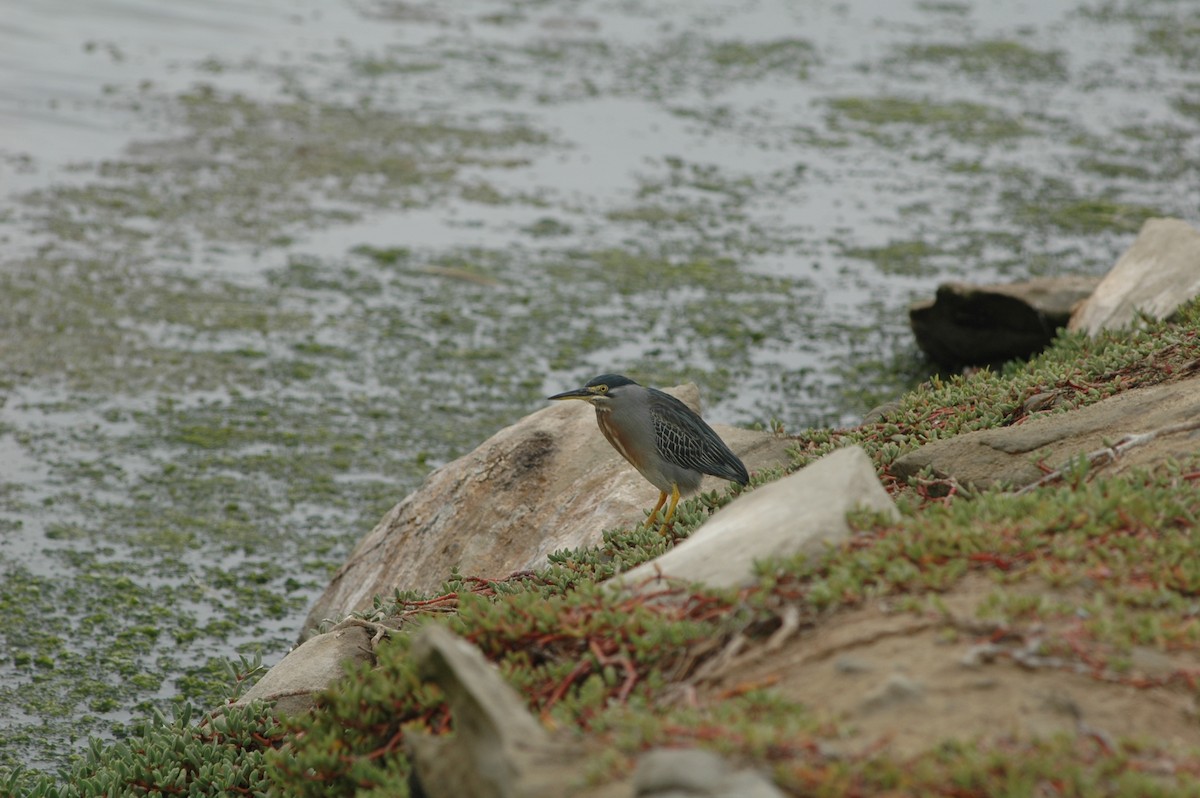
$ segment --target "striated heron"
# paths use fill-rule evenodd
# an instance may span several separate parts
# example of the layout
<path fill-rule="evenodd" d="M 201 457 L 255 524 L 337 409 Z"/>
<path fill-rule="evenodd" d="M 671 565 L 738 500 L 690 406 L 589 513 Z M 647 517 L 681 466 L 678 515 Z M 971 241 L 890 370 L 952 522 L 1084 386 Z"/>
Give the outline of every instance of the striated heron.
<path fill-rule="evenodd" d="M 608 442 L 651 483 L 660 490 L 659 500 L 649 517 L 651 522 L 670 496 L 671 500 L 659 532 L 665 535 L 682 494 L 696 491 L 705 473 L 745 486 L 750 479 L 745 466 L 705 421 L 681 401 L 657 389 L 645 387 L 622 375 L 605 374 L 591 380 L 581 388 L 550 396 L 550 400 L 578 399 L 589 402 L 595 409 L 598 425 Z"/>

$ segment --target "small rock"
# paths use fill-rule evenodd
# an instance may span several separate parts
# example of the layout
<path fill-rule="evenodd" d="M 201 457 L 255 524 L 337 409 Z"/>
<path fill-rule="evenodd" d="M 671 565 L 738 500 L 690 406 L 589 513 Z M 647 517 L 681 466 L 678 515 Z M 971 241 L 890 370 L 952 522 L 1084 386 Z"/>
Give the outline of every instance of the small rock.
<path fill-rule="evenodd" d="M 1052 713 L 1062 715 L 1078 720 L 1083 717 L 1083 711 L 1079 704 L 1068 694 L 1056 692 L 1041 695 L 1041 706 Z"/>
<path fill-rule="evenodd" d="M 838 657 L 834 662 L 834 668 L 836 672 L 844 674 L 854 674 L 867 673 L 875 670 L 875 664 L 870 661 L 860 657 L 856 657 L 848 655 L 844 655 Z"/>
<path fill-rule="evenodd" d="M 900 400 L 894 399 L 883 403 L 869 410 L 863 417 L 861 423 L 863 426 L 878 423 L 886 417 L 897 410 L 901 404 Z"/>
<path fill-rule="evenodd" d="M 903 704 L 914 703 L 922 699 L 925 691 L 923 685 L 899 673 L 892 673 L 880 687 L 865 696 L 859 706 L 859 713 L 868 714 Z"/>
<path fill-rule="evenodd" d="M 374 662 L 371 641 L 373 633 L 369 628 L 345 622 L 326 633 L 314 636 L 290 652 L 272 668 L 234 704 L 241 705 L 258 699 L 271 701 L 279 712 L 294 714 L 312 709 L 315 703 L 313 696 L 344 676 L 347 664 L 353 662 Z"/>
<path fill-rule="evenodd" d="M 959 660 L 959 664 L 965 668 L 975 669 L 994 662 L 1000 649 L 995 644 L 989 643 L 984 643 L 975 645 L 969 648 Z"/>
<path fill-rule="evenodd" d="M 672 791 L 677 791 L 684 794 L 707 795 L 709 787 L 717 783 L 728 769 L 727 765 L 717 754 L 701 749 L 656 749 L 648 752 L 640 758 L 634 776 L 636 795 L 657 796 Z"/>
<path fill-rule="evenodd" d="M 638 798 L 783 798 L 783 794 L 768 780 L 753 770 L 734 771 L 726 761 L 716 754 L 702 749 L 655 749 L 643 755 L 639 761 L 633 777 L 634 795 Z"/>
<path fill-rule="evenodd" d="M 1057 391 L 1040 392 L 1029 397 L 1022 403 L 1022 413 L 1026 415 L 1050 409 L 1055 405 L 1064 392 L 1055 390 Z"/>

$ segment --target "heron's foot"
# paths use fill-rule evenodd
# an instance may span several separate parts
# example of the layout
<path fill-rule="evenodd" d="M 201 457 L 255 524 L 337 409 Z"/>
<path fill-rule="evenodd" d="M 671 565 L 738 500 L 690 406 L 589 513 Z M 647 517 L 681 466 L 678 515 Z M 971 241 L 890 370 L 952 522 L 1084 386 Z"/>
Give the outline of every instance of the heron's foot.
<path fill-rule="evenodd" d="M 678 503 L 680 499 L 680 493 L 678 486 L 674 486 L 671 496 L 671 500 L 668 507 L 662 524 L 659 530 L 660 536 L 666 537 L 669 530 L 673 529 L 673 521 Z M 664 499 L 667 494 L 663 493 Z"/>

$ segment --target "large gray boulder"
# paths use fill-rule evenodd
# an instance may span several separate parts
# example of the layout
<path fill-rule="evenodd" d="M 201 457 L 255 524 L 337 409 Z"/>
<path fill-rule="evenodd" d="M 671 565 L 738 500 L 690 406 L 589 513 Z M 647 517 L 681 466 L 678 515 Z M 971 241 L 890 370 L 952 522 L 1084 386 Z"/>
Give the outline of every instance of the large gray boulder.
<path fill-rule="evenodd" d="M 434 592 L 456 567 L 464 574 L 496 579 L 545 564 L 550 552 L 600 543 L 604 530 L 641 522 L 658 497 L 658 490 L 648 483 L 613 450 L 596 426 L 594 411 L 582 402 L 552 403 L 491 437 L 474 451 L 434 471 L 421 487 L 398 504 L 359 542 L 311 610 L 305 624 L 306 631 L 328 619 L 339 620 L 351 612 L 370 609 L 375 595 L 389 596 L 397 589 Z M 753 472 L 788 462 L 788 438 L 716 424 L 714 428 Z M 699 390 L 691 384 L 667 391 L 699 411 Z M 727 483 L 708 477 L 700 488 L 706 492 Z"/>
<path fill-rule="evenodd" d="M 1186 222 L 1177 219 L 1162 218 L 1146 220 L 1134 243 L 1121 257 L 1090 296 L 1072 315 L 1068 328 L 1073 331 L 1081 330 L 1093 336 L 1106 329 L 1119 329 L 1135 324 L 1140 314 L 1159 320 L 1168 318 L 1179 306 L 1200 294 L 1200 232 Z"/>

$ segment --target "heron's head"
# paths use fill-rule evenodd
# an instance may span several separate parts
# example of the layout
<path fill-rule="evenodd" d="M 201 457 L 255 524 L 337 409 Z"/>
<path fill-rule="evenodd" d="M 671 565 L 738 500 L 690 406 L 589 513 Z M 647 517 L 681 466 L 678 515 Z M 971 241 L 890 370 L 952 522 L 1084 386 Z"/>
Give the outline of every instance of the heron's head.
<path fill-rule="evenodd" d="M 611 409 L 614 403 L 620 401 L 623 392 L 631 386 L 638 386 L 636 382 L 624 376 L 615 374 L 603 374 L 589 381 L 583 387 L 551 396 L 548 400 L 557 400 L 578 399 L 587 401 L 599 410 Z"/>

